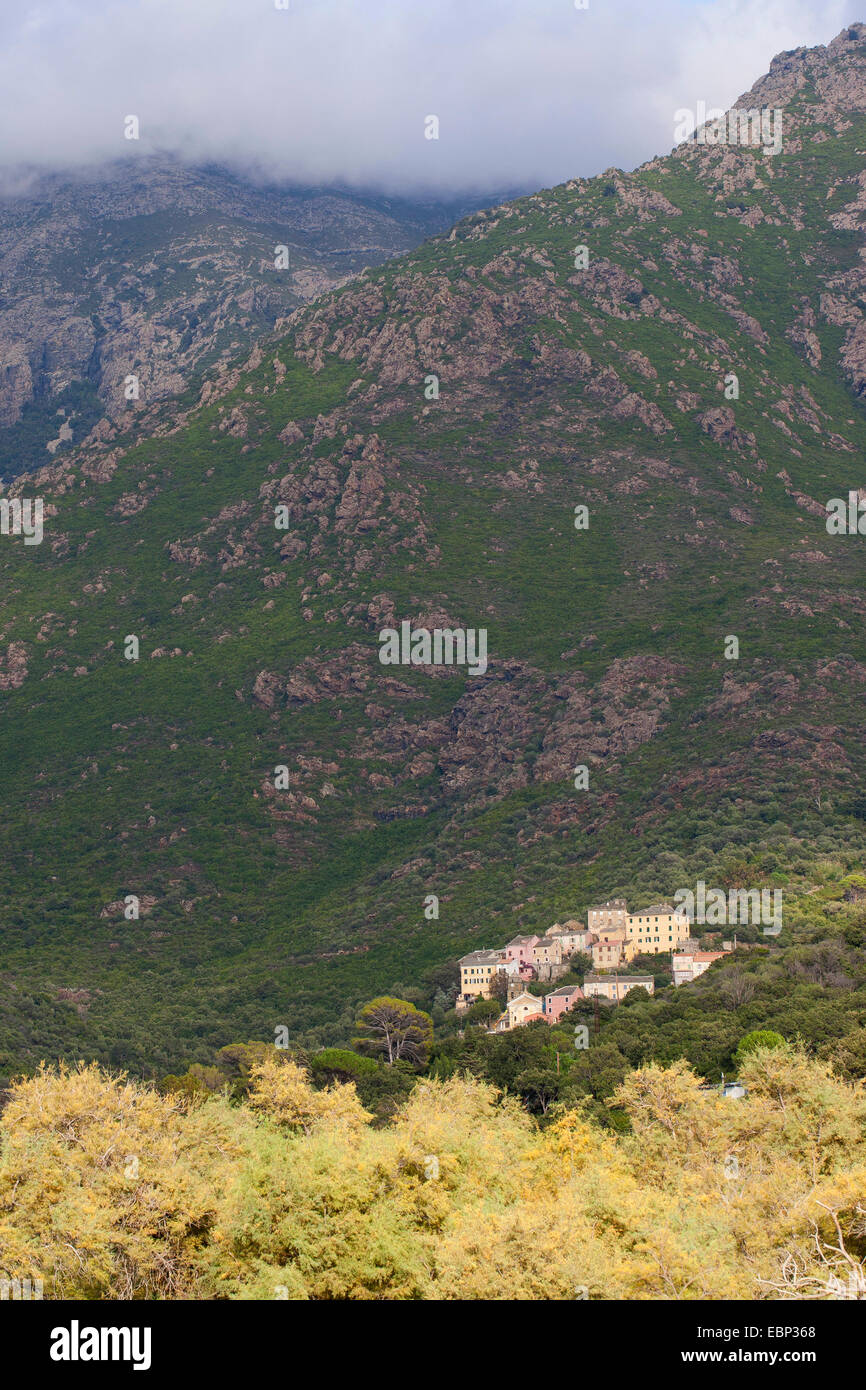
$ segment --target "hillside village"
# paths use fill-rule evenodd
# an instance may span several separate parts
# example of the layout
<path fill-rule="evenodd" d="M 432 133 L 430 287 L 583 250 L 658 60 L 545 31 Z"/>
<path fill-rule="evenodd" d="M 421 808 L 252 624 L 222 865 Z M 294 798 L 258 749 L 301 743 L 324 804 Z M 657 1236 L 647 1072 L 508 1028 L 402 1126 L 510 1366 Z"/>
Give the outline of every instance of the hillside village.
<path fill-rule="evenodd" d="M 654 991 L 653 975 L 622 972 L 636 956 L 670 954 L 674 986 L 695 980 L 733 946 L 724 941 L 722 951 L 702 951 L 690 934 L 690 919 L 683 910 L 665 903 L 653 905 L 631 914 L 624 899 L 616 899 L 588 908 L 586 925 L 574 919 L 554 924 L 543 937 L 536 934 L 516 936 L 501 948 L 475 950 L 459 960 L 461 990 L 455 1005 L 459 1015 L 479 1001 L 502 996 L 504 976 L 504 1010 L 490 1025 L 490 1032 L 502 1033 L 540 1019 L 553 1025 L 582 998 L 602 998 L 617 1004 L 633 989 L 643 988 L 651 995 Z M 532 982 L 554 982 L 569 972 L 571 957 L 579 953 L 591 956 L 593 971 L 585 975 L 583 985 L 565 984 L 540 997 L 526 988 Z"/>

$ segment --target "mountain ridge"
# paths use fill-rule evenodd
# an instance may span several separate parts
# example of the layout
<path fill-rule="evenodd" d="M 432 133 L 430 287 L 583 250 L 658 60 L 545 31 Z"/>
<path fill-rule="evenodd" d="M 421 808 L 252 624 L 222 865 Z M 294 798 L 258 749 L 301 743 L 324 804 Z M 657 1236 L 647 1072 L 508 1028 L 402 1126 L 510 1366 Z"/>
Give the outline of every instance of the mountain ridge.
<path fill-rule="evenodd" d="M 133 157 L 70 173 L 41 176 L 0 199 L 0 473 L 8 476 L 46 460 L 51 416 L 65 413 L 77 444 L 100 419 L 118 420 L 129 408 L 128 379 L 137 376 L 137 400 L 162 400 L 181 393 L 210 364 L 233 357 L 251 340 L 324 290 L 413 245 L 475 203 L 471 199 L 436 204 L 339 189 L 309 189 L 253 181 L 219 167 L 191 168 L 165 155 Z M 288 264 L 276 266 L 279 245 Z"/>

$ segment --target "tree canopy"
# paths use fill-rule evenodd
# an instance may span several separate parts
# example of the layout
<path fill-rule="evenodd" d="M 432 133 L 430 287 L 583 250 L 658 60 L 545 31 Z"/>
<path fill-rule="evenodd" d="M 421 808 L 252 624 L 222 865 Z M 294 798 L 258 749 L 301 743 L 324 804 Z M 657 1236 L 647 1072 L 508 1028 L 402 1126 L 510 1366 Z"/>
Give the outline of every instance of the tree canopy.
<path fill-rule="evenodd" d="M 390 1066 L 402 1060 L 420 1066 L 426 1062 L 433 1037 L 433 1023 L 429 1015 L 407 1001 L 388 996 L 381 996 L 364 1005 L 358 1015 L 359 1036 L 353 1045 L 361 1052 L 380 1057 Z"/>

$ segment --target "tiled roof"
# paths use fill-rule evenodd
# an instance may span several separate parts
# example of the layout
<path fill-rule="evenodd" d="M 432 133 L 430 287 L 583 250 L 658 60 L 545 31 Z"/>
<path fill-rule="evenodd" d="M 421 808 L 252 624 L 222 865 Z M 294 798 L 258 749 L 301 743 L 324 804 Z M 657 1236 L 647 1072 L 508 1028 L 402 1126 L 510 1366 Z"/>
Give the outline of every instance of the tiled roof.
<path fill-rule="evenodd" d="M 489 964 L 498 963 L 501 959 L 501 953 L 496 950 L 477 950 L 461 958 L 457 963 L 461 966 L 469 964 Z"/>

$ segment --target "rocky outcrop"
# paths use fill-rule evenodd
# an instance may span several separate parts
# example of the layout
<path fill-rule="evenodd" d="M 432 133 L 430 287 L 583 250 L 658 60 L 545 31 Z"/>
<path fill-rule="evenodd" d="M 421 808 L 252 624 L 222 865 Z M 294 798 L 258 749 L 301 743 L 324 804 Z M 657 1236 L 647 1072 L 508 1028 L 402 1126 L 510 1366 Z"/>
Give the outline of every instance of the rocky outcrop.
<path fill-rule="evenodd" d="M 737 450 L 754 450 L 756 445 L 755 436 L 750 432 L 741 430 L 737 425 L 734 411 L 727 407 L 714 407 L 698 415 L 698 422 L 702 431 L 716 442 Z"/>
<path fill-rule="evenodd" d="M 0 652 L 0 690 L 12 690 L 20 688 L 24 683 L 28 674 L 26 646 L 22 642 L 14 641 L 7 645 L 5 652 Z"/>

